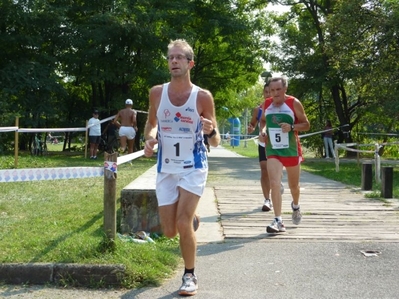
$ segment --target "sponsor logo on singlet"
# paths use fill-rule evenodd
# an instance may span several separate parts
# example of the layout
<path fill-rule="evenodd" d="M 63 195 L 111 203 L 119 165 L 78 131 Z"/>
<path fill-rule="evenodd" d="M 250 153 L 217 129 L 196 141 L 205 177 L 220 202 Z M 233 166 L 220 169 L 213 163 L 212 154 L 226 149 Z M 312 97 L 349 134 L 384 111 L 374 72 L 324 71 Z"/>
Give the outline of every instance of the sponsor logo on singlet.
<path fill-rule="evenodd" d="M 190 128 L 181 127 L 180 126 L 179 131 L 186 133 L 190 132 Z"/>
<path fill-rule="evenodd" d="M 177 112 L 174 118 L 175 122 L 179 122 L 184 123 L 193 124 L 193 121 L 191 117 L 189 116 L 184 116 L 179 112 Z"/>

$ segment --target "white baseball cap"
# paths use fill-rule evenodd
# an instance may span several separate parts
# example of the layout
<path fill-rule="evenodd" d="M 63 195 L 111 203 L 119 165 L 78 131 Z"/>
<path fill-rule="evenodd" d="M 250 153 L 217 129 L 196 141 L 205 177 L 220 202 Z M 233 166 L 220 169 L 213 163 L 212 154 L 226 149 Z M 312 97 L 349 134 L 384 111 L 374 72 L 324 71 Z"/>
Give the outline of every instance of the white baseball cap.
<path fill-rule="evenodd" d="M 126 105 L 133 105 L 133 101 L 131 99 L 127 99 L 125 102 Z"/>

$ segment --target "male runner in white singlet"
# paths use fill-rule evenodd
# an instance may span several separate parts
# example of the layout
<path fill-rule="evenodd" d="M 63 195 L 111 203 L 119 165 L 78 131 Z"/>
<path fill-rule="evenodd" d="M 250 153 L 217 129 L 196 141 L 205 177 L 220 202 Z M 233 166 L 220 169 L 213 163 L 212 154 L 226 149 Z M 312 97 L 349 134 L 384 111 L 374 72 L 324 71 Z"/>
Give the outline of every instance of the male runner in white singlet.
<path fill-rule="evenodd" d="M 185 267 L 179 294 L 184 296 L 197 294 L 198 280 L 194 272 L 197 247 L 193 223 L 198 221 L 195 212 L 206 183 L 208 168 L 206 149 L 204 142 L 204 134 L 208 135 L 209 144 L 216 147 L 220 141 L 220 135 L 217 128 L 213 96 L 210 92 L 191 83 L 190 72 L 194 65 L 194 54 L 190 45 L 184 40 L 174 40 L 168 46 L 168 65 L 171 76 L 171 81 L 165 84 L 152 87 L 149 96 L 149 112 L 144 134 L 146 139 L 144 152 L 147 157 L 153 156 L 153 147 L 158 143 L 158 153 L 156 191 L 159 209 L 159 214 L 163 232 L 165 236 L 172 238 L 179 234 L 180 238 L 180 247 Z"/>

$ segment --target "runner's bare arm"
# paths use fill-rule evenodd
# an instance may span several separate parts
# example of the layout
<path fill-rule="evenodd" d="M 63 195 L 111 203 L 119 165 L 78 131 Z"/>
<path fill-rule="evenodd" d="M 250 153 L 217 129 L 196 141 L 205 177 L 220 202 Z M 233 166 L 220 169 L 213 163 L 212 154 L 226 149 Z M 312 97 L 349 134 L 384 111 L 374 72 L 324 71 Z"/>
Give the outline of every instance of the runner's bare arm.
<path fill-rule="evenodd" d="M 309 131 L 310 129 L 310 123 L 304 110 L 302 103 L 297 99 L 296 100 L 295 98 L 294 103 L 295 114 L 297 118 L 297 122 L 294 125 L 294 130 L 297 131 Z"/>
<path fill-rule="evenodd" d="M 204 134 L 210 135 L 214 129 L 217 133 L 208 139 L 209 144 L 215 147 L 219 146 L 220 140 L 220 135 L 218 129 L 215 115 L 214 100 L 212 95 L 209 91 L 201 89 L 198 93 L 198 102 L 197 106 L 199 114 L 202 116 L 201 121 L 202 121 Z"/>
<path fill-rule="evenodd" d="M 148 115 L 144 131 L 144 135 L 146 140 L 155 139 L 157 138 L 157 118 L 156 114 L 159 104 L 162 91 L 162 86 L 157 85 L 152 88 L 151 88 L 149 96 L 149 106 Z"/>
<path fill-rule="evenodd" d="M 265 142 L 267 141 L 266 126 L 266 122 L 265 113 L 262 112 L 259 122 L 259 141 L 261 142 Z M 262 104 L 262 110 L 264 111 L 265 106 L 265 102 L 263 103 Z"/>
<path fill-rule="evenodd" d="M 158 143 L 157 139 L 157 117 L 156 115 L 159 104 L 162 91 L 162 86 L 159 85 L 151 88 L 149 96 L 149 106 L 148 117 L 145 126 L 144 131 L 145 143 L 144 152 L 145 156 L 150 157 L 153 155 L 154 149 L 154 145 Z"/>
<path fill-rule="evenodd" d="M 255 129 L 257 124 L 258 124 L 258 120 L 257 118 L 259 111 L 259 107 L 257 107 L 253 109 L 252 117 L 249 124 L 248 125 L 248 133 L 252 133 Z"/>

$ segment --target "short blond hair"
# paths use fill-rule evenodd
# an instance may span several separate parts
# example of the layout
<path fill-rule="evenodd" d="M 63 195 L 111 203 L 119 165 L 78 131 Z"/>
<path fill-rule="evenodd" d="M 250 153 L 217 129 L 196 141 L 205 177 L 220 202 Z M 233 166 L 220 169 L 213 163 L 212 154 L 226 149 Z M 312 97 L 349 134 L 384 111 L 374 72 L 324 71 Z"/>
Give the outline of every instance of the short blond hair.
<path fill-rule="evenodd" d="M 171 48 L 176 47 L 178 47 L 182 49 L 186 56 L 188 60 L 194 60 L 194 52 L 192 48 L 185 39 L 177 39 L 175 40 L 171 40 L 168 46 L 168 52 Z"/>

